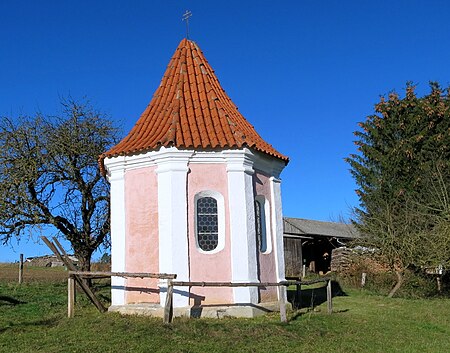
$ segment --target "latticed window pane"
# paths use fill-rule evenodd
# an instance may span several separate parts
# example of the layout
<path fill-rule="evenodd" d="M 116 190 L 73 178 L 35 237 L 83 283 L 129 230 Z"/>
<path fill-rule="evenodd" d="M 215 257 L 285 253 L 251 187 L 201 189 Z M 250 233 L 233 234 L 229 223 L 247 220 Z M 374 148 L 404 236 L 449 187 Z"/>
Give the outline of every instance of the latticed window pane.
<path fill-rule="evenodd" d="M 255 210 L 255 222 L 257 245 L 259 247 L 261 246 L 262 230 L 262 226 L 261 209 L 261 205 L 259 201 L 255 200 L 254 204 Z"/>
<path fill-rule="evenodd" d="M 217 247 L 218 243 L 218 223 L 217 200 L 211 197 L 203 197 L 197 200 L 197 231 L 198 243 L 201 250 L 208 251 L 212 251 Z"/>
<path fill-rule="evenodd" d="M 266 225 L 264 205 L 261 201 L 255 200 L 254 207 L 255 205 L 255 226 L 256 234 L 257 246 L 261 252 L 265 252 L 267 249 L 267 244 Z"/>

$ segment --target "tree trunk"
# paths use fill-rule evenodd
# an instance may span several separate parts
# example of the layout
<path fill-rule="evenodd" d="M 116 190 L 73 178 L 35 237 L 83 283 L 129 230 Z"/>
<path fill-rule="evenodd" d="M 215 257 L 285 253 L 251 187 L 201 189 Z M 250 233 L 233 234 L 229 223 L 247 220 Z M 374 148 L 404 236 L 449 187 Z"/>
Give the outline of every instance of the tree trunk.
<path fill-rule="evenodd" d="M 81 271 L 90 271 L 91 269 L 91 254 L 76 254 L 77 259 L 78 257 L 79 262 L 79 266 L 78 266 Z"/>
<path fill-rule="evenodd" d="M 392 289 L 388 295 L 389 298 L 392 298 L 397 291 L 401 286 L 403 283 L 403 279 L 402 272 L 398 270 L 396 270 L 395 273 L 397 277 L 397 281 L 395 285 Z"/>
<path fill-rule="evenodd" d="M 86 251 L 78 252 L 78 254 L 75 250 L 75 255 L 79 261 L 78 267 L 80 271 L 84 271 L 87 272 L 91 271 L 91 260 L 92 252 Z M 89 287 L 92 288 L 92 278 L 88 278 L 84 280 Z"/>

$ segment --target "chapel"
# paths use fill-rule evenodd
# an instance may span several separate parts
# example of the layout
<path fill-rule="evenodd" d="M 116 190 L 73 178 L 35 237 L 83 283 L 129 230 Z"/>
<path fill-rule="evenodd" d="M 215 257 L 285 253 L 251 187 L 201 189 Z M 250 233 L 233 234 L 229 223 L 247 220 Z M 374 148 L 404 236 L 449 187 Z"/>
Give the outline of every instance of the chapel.
<path fill-rule="evenodd" d="M 285 280 L 282 207 L 280 183 L 280 173 L 288 162 L 288 158 L 262 139 L 255 129 L 242 115 L 226 93 L 198 45 L 193 40 L 183 39 L 177 47 L 149 104 L 126 137 L 100 157 L 100 167 L 111 185 L 111 251 L 113 272 L 144 272 L 177 274 L 177 281 L 264 282 L 277 282 Z M 174 313 L 183 313 L 196 306 L 232 306 L 242 308 L 243 316 L 249 316 L 244 310 L 279 300 L 276 287 L 259 288 L 255 287 L 177 287 L 174 291 Z M 112 277 L 112 310 L 127 311 L 157 309 L 164 305 L 167 283 L 163 280 Z"/>

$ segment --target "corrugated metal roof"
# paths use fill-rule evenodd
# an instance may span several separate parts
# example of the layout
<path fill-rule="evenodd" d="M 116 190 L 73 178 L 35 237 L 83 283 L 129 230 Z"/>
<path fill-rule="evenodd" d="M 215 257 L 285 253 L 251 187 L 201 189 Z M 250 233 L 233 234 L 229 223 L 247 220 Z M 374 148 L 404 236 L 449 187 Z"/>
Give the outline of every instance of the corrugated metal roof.
<path fill-rule="evenodd" d="M 357 229 L 351 224 L 328 222 L 295 218 L 283 217 L 284 229 L 284 233 L 287 234 L 301 236 L 321 236 L 342 238 L 353 239 L 359 236 Z"/>

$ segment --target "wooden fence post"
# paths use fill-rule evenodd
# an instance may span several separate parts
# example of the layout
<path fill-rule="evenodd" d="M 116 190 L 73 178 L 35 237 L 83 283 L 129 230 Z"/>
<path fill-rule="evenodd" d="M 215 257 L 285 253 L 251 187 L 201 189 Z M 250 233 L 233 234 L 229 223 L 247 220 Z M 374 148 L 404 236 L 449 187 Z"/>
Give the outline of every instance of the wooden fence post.
<path fill-rule="evenodd" d="M 23 254 L 20 254 L 19 269 L 19 274 L 18 283 L 21 284 L 23 283 L 23 256 L 24 258 Z"/>
<path fill-rule="evenodd" d="M 164 310 L 164 324 L 168 324 L 172 322 L 173 316 L 173 283 L 171 279 L 167 280 L 167 288 L 165 305 Z"/>
<path fill-rule="evenodd" d="M 361 282 L 361 287 L 364 287 L 366 283 L 367 275 L 368 274 L 364 272 L 362 273 Z"/>
<path fill-rule="evenodd" d="M 332 282 L 330 279 L 327 284 L 327 304 L 328 314 L 331 314 L 332 312 Z"/>
<path fill-rule="evenodd" d="M 298 283 L 296 283 L 295 301 L 295 309 L 301 309 L 301 285 Z"/>
<path fill-rule="evenodd" d="M 284 286 L 280 285 L 278 287 L 278 291 L 280 315 L 281 322 L 287 322 L 286 309 L 286 305 L 284 293 L 283 288 L 284 290 Z"/>
<path fill-rule="evenodd" d="M 437 280 L 437 289 L 440 294 L 442 291 L 442 281 L 441 279 L 442 275 L 438 274 L 436 278 Z"/>
<path fill-rule="evenodd" d="M 54 236 L 53 239 L 55 244 L 49 241 L 45 236 L 41 236 L 41 238 L 48 247 L 50 248 L 60 261 L 64 263 L 68 270 L 73 271 L 77 270 L 73 264 L 68 257 L 64 249 L 57 239 Z M 107 310 L 95 295 L 90 288 L 84 278 L 80 277 L 81 276 L 74 275 L 75 278 L 92 303 L 96 306 L 99 311 L 103 313 Z M 61 253 L 59 252 L 57 246 L 61 251 Z"/>
<path fill-rule="evenodd" d="M 75 279 L 73 276 L 69 276 L 68 279 L 68 317 L 71 318 L 74 316 L 74 312 L 75 294 Z"/>

